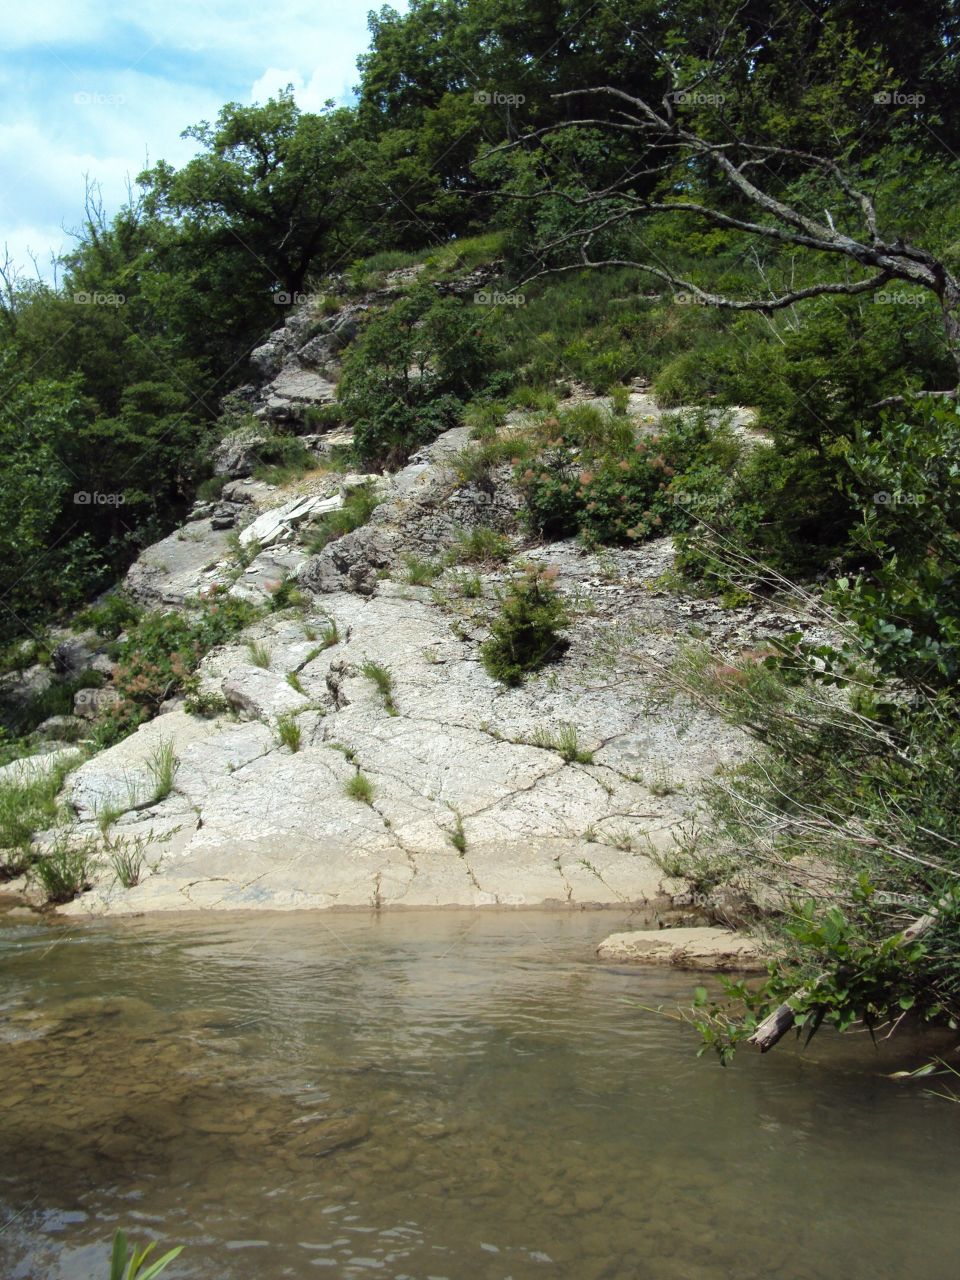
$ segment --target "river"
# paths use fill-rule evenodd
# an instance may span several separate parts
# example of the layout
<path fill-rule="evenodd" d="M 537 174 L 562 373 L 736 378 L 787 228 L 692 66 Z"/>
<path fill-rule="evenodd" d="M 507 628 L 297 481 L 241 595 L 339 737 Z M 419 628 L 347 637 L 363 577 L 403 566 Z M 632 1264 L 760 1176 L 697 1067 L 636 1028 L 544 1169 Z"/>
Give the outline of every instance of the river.
<path fill-rule="evenodd" d="M 806 1051 L 786 1043 L 762 1060 L 743 1051 L 728 1070 L 695 1055 L 696 1037 L 680 1023 L 649 1010 L 689 999 L 693 975 L 603 967 L 592 953 L 601 937 L 632 922 L 619 913 L 452 912 L 201 915 L 66 924 L 0 919 L 3 982 L 0 1272 L 6 1280 L 107 1280 L 109 1240 L 118 1225 L 136 1239 L 186 1245 L 170 1280 L 261 1280 L 321 1276 L 437 1280 L 930 1280 L 954 1273 L 960 1245 L 956 1192 L 960 1163 L 960 1107 L 887 1077 L 917 1046 L 875 1049 L 866 1036 L 819 1036 Z"/>

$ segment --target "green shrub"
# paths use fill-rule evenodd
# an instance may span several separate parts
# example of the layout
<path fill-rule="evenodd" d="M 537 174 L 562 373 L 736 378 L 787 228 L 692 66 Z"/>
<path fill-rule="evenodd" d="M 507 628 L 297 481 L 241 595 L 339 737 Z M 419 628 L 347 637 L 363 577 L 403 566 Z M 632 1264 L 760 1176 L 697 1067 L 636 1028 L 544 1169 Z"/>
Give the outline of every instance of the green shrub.
<path fill-rule="evenodd" d="M 120 648 L 114 684 L 128 705 L 124 714 L 129 715 L 137 708 L 153 713 L 164 700 L 182 691 L 186 680 L 209 650 L 228 641 L 258 616 L 256 607 L 217 590 L 201 600 L 189 611 L 146 614 L 130 631 Z"/>
<path fill-rule="evenodd" d="M 294 579 L 288 577 L 283 579 L 271 590 L 269 604 L 271 612 L 278 612 L 285 609 L 301 607 L 304 603 L 305 597 L 298 587 Z"/>
<path fill-rule="evenodd" d="M 315 455 L 303 445 L 297 437 L 275 435 L 255 447 L 255 464 L 252 475 L 255 480 L 274 485 L 284 485 L 317 468 L 318 461 Z"/>
<path fill-rule="evenodd" d="M 348 797 L 368 805 L 372 805 L 374 792 L 372 783 L 359 769 L 348 781 L 345 787 L 345 793 Z"/>
<path fill-rule="evenodd" d="M 492 354 L 491 339 L 478 327 L 469 307 L 455 298 L 440 298 L 426 285 L 414 288 L 384 312 L 372 316 L 345 355 L 338 394 L 345 418 L 353 424 L 355 447 L 362 462 L 377 465 L 401 464 L 414 450 L 460 420 L 463 400 L 473 386 L 480 385 Z"/>
<path fill-rule="evenodd" d="M 500 613 L 491 626 L 491 635 L 481 648 L 481 659 L 488 674 L 507 685 L 518 685 L 528 675 L 561 656 L 568 645 L 559 632 L 568 622 L 567 612 L 555 588 L 552 571 L 530 567 L 523 575 L 515 578 L 501 598 Z"/>
<path fill-rule="evenodd" d="M 497 431 L 505 424 L 507 409 L 503 402 L 483 399 L 471 401 L 467 406 L 464 413 L 464 422 L 470 429 L 471 438 L 477 440 L 485 440 L 495 436 Z"/>
<path fill-rule="evenodd" d="M 490 564 L 503 562 L 509 558 L 512 550 L 510 541 L 506 536 L 487 526 L 476 526 L 468 531 L 460 531 L 447 557 L 449 564 Z"/>
<path fill-rule="evenodd" d="M 659 434 L 640 439 L 625 452 L 610 446 L 609 428 L 600 421 L 581 413 L 575 423 L 559 424 L 560 435 L 537 461 L 515 468 L 518 481 L 523 491 L 530 525 L 545 538 L 562 538 L 579 535 L 589 544 L 629 544 L 690 527 L 703 511 L 714 512 L 727 490 L 742 447 L 727 427 L 712 423 L 704 412 L 674 420 Z"/>
<path fill-rule="evenodd" d="M 122 588 L 109 593 L 98 602 L 82 611 L 76 616 L 73 626 L 75 631 L 89 627 L 105 638 L 116 639 L 121 633 L 137 623 L 143 615 L 144 611 Z"/>

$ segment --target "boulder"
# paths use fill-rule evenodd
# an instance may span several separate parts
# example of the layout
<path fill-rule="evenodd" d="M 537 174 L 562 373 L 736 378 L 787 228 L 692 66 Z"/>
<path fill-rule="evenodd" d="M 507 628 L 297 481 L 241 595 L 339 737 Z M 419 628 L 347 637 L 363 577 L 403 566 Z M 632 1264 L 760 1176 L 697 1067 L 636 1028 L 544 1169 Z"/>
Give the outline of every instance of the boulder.
<path fill-rule="evenodd" d="M 264 425 L 258 428 L 246 426 L 224 436 L 215 449 L 213 456 L 213 470 L 216 475 L 227 476 L 234 479 L 249 476 L 256 465 L 258 452 L 270 437 L 268 426 Z"/>
<path fill-rule="evenodd" d="M 109 687 L 100 689 L 89 688 L 78 690 L 74 696 L 74 715 L 83 719 L 92 720 L 116 710 L 122 701 L 121 696 L 117 690 Z"/>
<path fill-rule="evenodd" d="M 267 547 L 284 538 L 306 520 L 340 508 L 344 505 L 341 493 L 328 497 L 313 495 L 301 496 L 281 506 L 273 508 L 256 517 L 240 534 L 240 543 L 246 547 L 256 542 L 262 547 Z"/>
<path fill-rule="evenodd" d="M 758 942 L 752 937 L 720 928 L 705 926 L 615 933 L 603 940 L 597 948 L 598 958 L 608 962 L 646 964 L 709 971 L 763 971 L 767 961 Z"/>

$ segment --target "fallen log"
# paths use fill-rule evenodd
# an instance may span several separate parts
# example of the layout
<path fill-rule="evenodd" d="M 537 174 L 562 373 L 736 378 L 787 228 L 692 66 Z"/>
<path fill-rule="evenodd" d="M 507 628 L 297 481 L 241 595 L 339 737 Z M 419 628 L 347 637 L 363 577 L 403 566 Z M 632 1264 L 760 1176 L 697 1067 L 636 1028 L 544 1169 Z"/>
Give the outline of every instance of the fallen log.
<path fill-rule="evenodd" d="M 790 1002 L 804 1000 L 809 993 L 809 988 L 800 988 L 789 999 L 781 1004 L 759 1024 L 747 1042 L 757 1047 L 762 1054 L 772 1049 L 795 1024 L 796 1014 Z M 901 941 L 905 943 L 913 941 L 929 930 L 936 921 L 938 913 L 934 911 L 919 918 L 902 933 Z"/>

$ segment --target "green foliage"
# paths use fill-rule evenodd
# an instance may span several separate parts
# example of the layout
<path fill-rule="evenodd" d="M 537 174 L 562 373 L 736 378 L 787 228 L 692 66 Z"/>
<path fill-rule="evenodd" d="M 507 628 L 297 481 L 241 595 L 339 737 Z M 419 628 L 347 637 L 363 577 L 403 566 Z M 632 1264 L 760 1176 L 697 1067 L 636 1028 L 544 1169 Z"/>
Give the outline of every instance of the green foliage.
<path fill-rule="evenodd" d="M 31 844 L 34 834 L 53 825 L 58 815 L 57 799 L 65 778 L 72 764 L 61 763 L 35 777 L 25 774 L 24 781 L 0 783 L 0 877 L 18 876 L 29 864 L 31 859 Z"/>
<path fill-rule="evenodd" d="M 410 554 L 404 558 L 405 568 L 405 581 L 411 585 L 429 585 L 442 573 L 442 565 L 434 561 Z"/>
<path fill-rule="evenodd" d="M 137 623 L 143 615 L 143 608 L 138 605 L 120 588 L 108 593 L 98 602 L 81 611 L 74 620 L 74 630 L 93 629 L 100 636 L 115 640 L 121 633 Z"/>
<path fill-rule="evenodd" d="M 362 674 L 373 682 L 381 697 L 385 710 L 392 716 L 396 716 L 398 712 L 393 696 L 393 677 L 387 668 L 372 660 L 366 660 L 361 668 Z"/>
<path fill-rule="evenodd" d="M 555 588 L 551 570 L 542 570 L 534 566 L 513 580 L 500 600 L 500 613 L 492 624 L 490 637 L 481 647 L 481 659 L 488 674 L 506 685 L 520 684 L 525 677 L 560 657 L 568 645 L 560 633 L 568 621 L 567 611 Z"/>
<path fill-rule="evenodd" d="M 353 423 L 355 447 L 363 463 L 392 466 L 402 462 L 417 448 L 460 420 L 463 399 L 481 384 L 492 357 L 489 339 L 468 307 L 454 298 L 440 298 L 425 285 L 400 298 L 386 312 L 373 316 L 345 354 L 338 394 L 344 416 Z"/>
<path fill-rule="evenodd" d="M 125 1232 L 119 1228 L 115 1234 L 113 1242 L 109 1280 L 154 1280 L 181 1254 L 183 1246 L 177 1246 L 152 1262 L 148 1261 L 156 1246 L 151 1242 L 141 1250 L 128 1244 Z"/>
<path fill-rule="evenodd" d="M 957 406 L 919 401 L 906 418 L 890 417 L 877 429 L 860 431 L 846 457 L 854 478 L 849 490 L 862 518 L 851 534 L 855 545 L 870 557 L 872 571 L 840 579 L 831 595 L 834 603 L 857 627 L 858 636 L 870 659 L 888 674 L 916 685 L 956 686 L 960 673 L 960 492 L 960 411 Z"/>
<path fill-rule="evenodd" d="M 272 653 L 268 646 L 262 641 L 253 641 L 247 644 L 247 651 L 250 662 L 254 665 L 264 669 L 269 669 L 272 659 Z"/>
<path fill-rule="evenodd" d="M 276 733 L 279 743 L 287 747 L 291 753 L 297 753 L 300 749 L 302 738 L 302 730 L 295 716 L 289 713 L 278 715 L 276 722 Z"/>
<path fill-rule="evenodd" d="M 590 409 L 581 409 L 555 419 L 555 436 L 539 459 L 515 469 L 523 491 L 531 526 L 544 537 L 559 538 L 578 535 L 589 544 L 627 544 L 690 527 L 698 510 L 718 505 L 741 449 L 730 431 L 703 412 L 673 420 L 661 433 L 634 439 L 632 428 Z"/>
<path fill-rule="evenodd" d="M 233 598 L 222 592 L 215 592 L 198 602 L 191 612 L 147 613 L 128 633 L 120 648 L 114 684 L 126 703 L 130 715 L 139 708 L 152 715 L 164 700 L 183 690 L 184 683 L 210 649 L 225 643 L 257 617 L 257 609 L 247 602 Z"/>
<path fill-rule="evenodd" d="M 575 725 L 565 722 L 555 733 L 542 727 L 534 733 L 533 745 L 549 750 L 556 751 L 566 763 L 575 763 L 588 765 L 593 763 L 593 753 L 585 749 L 580 745 L 578 731 Z"/>
<path fill-rule="evenodd" d="M 462 856 L 466 855 L 467 845 L 467 840 L 462 816 L 459 811 L 454 810 L 454 825 L 452 830 L 448 832 L 447 837 L 452 847 Z"/>
<path fill-rule="evenodd" d="M 96 847 L 92 840 L 78 842 L 68 836 L 58 836 L 48 850 L 37 855 L 30 866 L 30 873 L 41 885 L 49 903 L 60 904 L 70 901 L 90 885 L 90 877 L 94 868 Z"/>
<path fill-rule="evenodd" d="M 359 769 L 348 781 L 345 787 L 345 793 L 348 797 L 368 805 L 372 806 L 374 793 L 373 786 L 370 781 Z"/>
<path fill-rule="evenodd" d="M 467 531 L 460 531 L 447 557 L 449 564 L 493 564 L 500 563 L 508 559 L 512 550 L 509 538 L 494 529 L 486 526 L 475 526 Z"/>
<path fill-rule="evenodd" d="M 345 494 L 342 508 L 323 515 L 312 527 L 309 543 L 310 554 L 318 554 L 329 543 L 367 523 L 380 501 L 375 486 L 370 482 L 351 487 Z"/>

